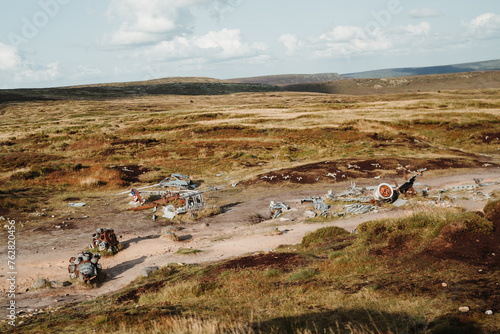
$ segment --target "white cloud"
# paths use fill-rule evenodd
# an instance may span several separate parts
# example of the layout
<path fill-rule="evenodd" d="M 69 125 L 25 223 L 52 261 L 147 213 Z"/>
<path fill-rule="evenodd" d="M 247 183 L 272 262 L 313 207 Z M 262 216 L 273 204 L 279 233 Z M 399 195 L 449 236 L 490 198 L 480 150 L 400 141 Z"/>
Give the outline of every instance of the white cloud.
<path fill-rule="evenodd" d="M 468 34 L 480 39 L 495 39 L 500 38 L 500 15 L 492 13 L 485 13 L 478 16 L 469 22 L 463 24 L 468 28 Z"/>
<path fill-rule="evenodd" d="M 165 60 L 169 60 L 184 58 L 205 58 L 215 60 L 235 58 L 245 58 L 258 56 L 262 52 L 267 49 L 267 45 L 260 43 L 247 43 L 242 40 L 241 34 L 239 29 L 223 29 L 219 31 L 211 31 L 202 36 L 180 36 L 168 41 L 163 41 L 144 52 L 138 53 L 134 56 L 140 56 L 144 55 L 153 59 Z"/>
<path fill-rule="evenodd" d="M 441 12 L 428 8 L 424 8 L 420 9 L 414 9 L 410 11 L 410 16 L 413 18 L 418 18 L 416 19 L 435 17 L 440 16 L 443 14 Z"/>
<path fill-rule="evenodd" d="M 329 31 L 322 34 L 314 43 L 304 46 L 304 49 L 310 49 L 312 54 L 319 58 L 340 57 L 350 58 L 351 57 L 371 55 L 386 55 L 390 54 L 395 55 L 404 55 L 408 54 L 408 50 L 417 50 L 424 51 L 439 46 L 436 35 L 431 33 L 431 24 L 425 21 L 415 25 L 381 27 L 376 25 L 354 26 L 335 26 Z"/>
<path fill-rule="evenodd" d="M 34 63 L 25 59 L 19 54 L 19 50 L 13 46 L 4 44 L 0 42 L 0 81 L 15 83 L 19 84 L 39 82 L 47 81 L 55 79 L 60 76 L 59 66 L 59 62 L 54 62 L 44 65 Z"/>
<path fill-rule="evenodd" d="M 405 27 L 403 27 L 404 30 L 408 32 L 412 35 L 428 35 L 430 31 L 431 27 L 431 25 L 427 22 L 421 22 L 420 24 L 416 25 L 409 25 Z"/>
<path fill-rule="evenodd" d="M 119 27 L 110 34 L 106 35 L 101 39 L 100 43 L 105 46 L 110 47 L 127 47 L 144 44 L 152 44 L 166 40 L 171 40 L 177 36 L 191 33 L 193 29 L 195 19 L 191 11 L 196 6 L 202 6 L 207 8 L 214 17 L 221 18 L 225 12 L 240 4 L 242 0 L 171 0 L 167 1 L 157 0 L 112 0 L 108 8 L 107 13 L 108 18 L 112 21 L 117 20 L 121 22 Z"/>
<path fill-rule="evenodd" d="M 4 44 L 0 42 L 0 71 L 3 71 L 12 70 L 19 66 L 21 63 L 21 59 L 16 48 L 12 46 Z"/>
<path fill-rule="evenodd" d="M 59 66 L 59 62 L 54 62 L 48 64 L 44 66 L 38 66 L 31 64 L 25 63 L 24 68 L 15 72 L 14 77 L 14 81 L 19 83 L 30 82 L 38 82 L 49 81 L 58 78 L 60 75 Z"/>
<path fill-rule="evenodd" d="M 364 28 L 356 26 L 337 26 L 332 31 L 322 34 L 319 39 L 320 45 L 319 49 L 314 52 L 316 56 L 320 57 L 343 56 L 348 56 L 375 51 L 387 50 L 391 47 L 392 43 L 385 35 L 383 30 L 379 28 L 372 29 L 372 31 L 368 33 Z"/>
<path fill-rule="evenodd" d="M 362 27 L 354 26 L 336 26 L 331 32 L 323 34 L 320 38 L 324 40 L 329 40 L 337 42 L 347 42 L 350 40 L 361 38 L 367 38 L 364 30 Z"/>
<path fill-rule="evenodd" d="M 94 77 L 99 75 L 102 74 L 101 70 L 95 67 L 88 65 L 81 65 L 81 64 L 71 69 L 68 75 L 69 78 L 74 79 L 79 79 L 83 78 Z"/>
<path fill-rule="evenodd" d="M 216 17 L 218 20 L 222 19 L 225 13 L 230 11 L 241 4 L 243 0 L 219 0 L 215 1 L 211 1 L 211 5 L 212 7 L 210 13 L 211 11 L 212 16 Z"/>
<path fill-rule="evenodd" d="M 291 34 L 283 34 L 278 39 L 280 43 L 282 43 L 289 53 L 293 53 L 295 51 L 299 48 L 303 46 L 303 42 L 298 39 L 295 35 Z"/>

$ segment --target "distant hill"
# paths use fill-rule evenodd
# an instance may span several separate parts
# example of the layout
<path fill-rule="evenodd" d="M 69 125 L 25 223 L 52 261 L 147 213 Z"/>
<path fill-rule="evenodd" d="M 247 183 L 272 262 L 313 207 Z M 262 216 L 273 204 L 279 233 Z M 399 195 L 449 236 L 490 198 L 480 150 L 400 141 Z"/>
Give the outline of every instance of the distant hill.
<path fill-rule="evenodd" d="M 359 79 L 366 78 L 383 78 L 407 76 L 454 73 L 478 71 L 500 70 L 500 59 L 495 60 L 458 64 L 441 66 L 417 67 L 383 69 L 370 71 L 342 74 L 347 77 Z"/>
<path fill-rule="evenodd" d="M 102 100 L 118 98 L 138 97 L 152 95 L 219 95 L 248 92 L 275 92 L 284 91 L 313 92 L 333 94 L 360 95 L 390 94 L 444 90 L 500 88 L 500 71 L 475 71 L 469 72 L 395 77 L 387 78 L 369 78 L 363 79 L 347 78 L 335 73 L 267 76 L 227 80 L 199 77 L 175 77 L 133 82 L 111 83 L 51 88 L 11 89 L 0 90 L 0 103 L 21 101 L 44 100 Z M 496 61 L 484 62 L 483 66 L 487 65 L 493 67 Z M 288 82 L 301 82 L 294 84 L 284 84 Z M 453 65 L 456 69 L 460 65 Z"/>
<path fill-rule="evenodd" d="M 317 74 L 294 74 L 276 75 L 262 76 L 243 78 L 228 79 L 226 82 L 241 83 L 257 83 L 273 85 L 282 86 L 286 85 L 299 84 L 330 81 L 343 80 L 347 78 L 337 73 L 319 73 Z"/>
<path fill-rule="evenodd" d="M 0 103 L 7 102 L 41 100 L 101 100 L 117 98 L 122 98 L 146 96 L 151 95 L 220 95 L 244 92 L 269 92 L 284 91 L 281 87 L 273 85 L 244 83 L 230 83 L 219 80 L 195 82 L 188 80 L 180 81 L 177 79 L 172 81 L 168 78 L 143 82 L 123 83 L 103 84 L 80 86 L 53 88 L 15 89 L 0 90 Z M 158 82 L 170 82 L 171 83 L 155 83 Z"/>
<path fill-rule="evenodd" d="M 303 84 L 293 85 L 283 87 L 286 91 L 313 92 L 335 94 L 358 95 L 395 94 L 400 93 L 463 89 L 477 89 L 500 88 L 500 71 L 487 71 L 485 72 L 474 72 L 413 76 L 389 78 L 367 79 L 353 79 L 320 83 Z"/>
<path fill-rule="evenodd" d="M 142 86 L 147 86 L 167 84 L 184 83 L 227 83 L 227 81 L 219 79 L 212 78 L 206 77 L 168 77 L 164 78 L 154 79 L 149 80 L 128 82 L 106 83 L 93 84 L 62 87 L 63 88 L 72 88 L 95 87 L 119 87 Z"/>

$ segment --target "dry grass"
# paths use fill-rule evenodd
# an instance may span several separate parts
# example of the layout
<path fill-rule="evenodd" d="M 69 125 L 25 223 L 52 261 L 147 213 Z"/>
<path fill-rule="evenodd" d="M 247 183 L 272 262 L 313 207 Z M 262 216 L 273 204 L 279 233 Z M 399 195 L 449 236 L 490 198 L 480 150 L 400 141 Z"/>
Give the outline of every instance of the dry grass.
<path fill-rule="evenodd" d="M 243 93 L 221 96 L 157 96 L 99 101 L 38 101 L 7 104 L 3 105 L 0 126 L 0 178 L 6 187 L 14 187 L 23 178 L 23 186 L 42 187 L 60 186 L 70 191 L 105 189 L 116 189 L 128 185 L 120 174 L 107 168 L 116 165 L 142 164 L 155 172 L 140 176 L 140 181 L 149 182 L 173 172 L 179 172 L 209 182 L 218 180 L 213 176 L 223 171 L 239 181 L 251 178 L 267 169 L 277 169 L 296 164 L 351 157 L 372 158 L 376 156 L 449 157 L 461 157 L 476 153 L 498 155 L 500 105 L 497 90 L 475 90 L 460 92 L 422 93 L 376 96 L 333 96 L 328 94 L 283 92 L 269 93 Z M 11 212 L 22 212 L 13 206 Z"/>

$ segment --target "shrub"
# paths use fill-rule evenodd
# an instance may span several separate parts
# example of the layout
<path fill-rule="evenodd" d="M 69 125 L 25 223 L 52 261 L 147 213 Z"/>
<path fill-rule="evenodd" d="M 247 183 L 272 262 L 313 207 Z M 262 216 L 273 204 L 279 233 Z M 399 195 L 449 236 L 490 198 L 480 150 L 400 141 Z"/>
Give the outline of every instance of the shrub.
<path fill-rule="evenodd" d="M 315 276 L 319 274 L 319 271 L 318 271 L 314 269 L 304 269 L 302 270 L 294 273 L 290 276 L 289 280 L 292 281 L 301 281 L 310 279 Z"/>
<path fill-rule="evenodd" d="M 498 223 L 500 220 L 500 200 L 496 200 L 494 201 L 489 201 L 484 208 L 485 217 L 489 220 L 494 223 Z"/>
<path fill-rule="evenodd" d="M 350 235 L 345 229 L 335 226 L 321 228 L 313 232 L 306 234 L 302 240 L 301 245 L 304 247 L 309 247 L 310 245 L 325 241 L 337 237 L 342 237 Z"/>

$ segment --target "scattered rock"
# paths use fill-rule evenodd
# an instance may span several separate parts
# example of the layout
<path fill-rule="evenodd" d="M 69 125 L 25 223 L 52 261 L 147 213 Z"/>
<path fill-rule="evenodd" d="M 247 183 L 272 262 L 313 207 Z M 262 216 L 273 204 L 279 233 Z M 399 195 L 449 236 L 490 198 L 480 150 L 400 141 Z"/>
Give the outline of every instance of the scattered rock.
<path fill-rule="evenodd" d="M 53 287 L 63 287 L 71 285 L 72 283 L 68 281 L 60 282 L 54 281 L 50 281 L 50 285 Z"/>
<path fill-rule="evenodd" d="M 304 217 L 309 218 L 313 218 L 317 216 L 318 215 L 314 212 L 309 210 L 306 210 L 303 215 Z"/>
<path fill-rule="evenodd" d="M 171 226 L 167 226 L 162 229 L 162 233 L 168 232 L 168 231 L 172 232 L 174 231 L 178 231 L 182 230 L 182 227 L 175 226 L 169 225 Z"/>
<path fill-rule="evenodd" d="M 488 310 L 484 313 L 487 315 L 492 315 L 493 313 L 493 311 L 492 310 Z"/>
<path fill-rule="evenodd" d="M 178 236 L 173 232 L 169 231 L 163 231 L 162 229 L 162 232 L 161 237 L 166 239 L 174 241 L 178 241 L 180 240 Z"/>
<path fill-rule="evenodd" d="M 409 201 L 405 200 L 404 200 L 400 198 L 398 199 L 394 202 L 393 201 L 393 205 L 397 207 L 401 207 L 405 205 Z"/>
<path fill-rule="evenodd" d="M 467 306 L 461 306 L 460 308 L 459 306 L 459 311 L 464 313 L 469 311 L 471 309 Z"/>
<path fill-rule="evenodd" d="M 443 281 L 442 285 L 443 287 L 447 287 L 448 286 L 446 282 L 445 284 Z"/>
<path fill-rule="evenodd" d="M 141 270 L 141 275 L 145 277 L 149 277 L 153 272 L 155 272 L 159 270 L 159 267 L 157 266 L 149 266 L 151 267 L 146 267 Z"/>
<path fill-rule="evenodd" d="M 33 284 L 32 289 L 38 289 L 46 287 L 48 282 L 47 281 L 46 279 L 39 279 Z"/>
<path fill-rule="evenodd" d="M 270 235 L 282 235 L 283 233 L 277 228 L 271 228 L 273 227 L 269 228 L 269 231 L 265 234 Z"/>

